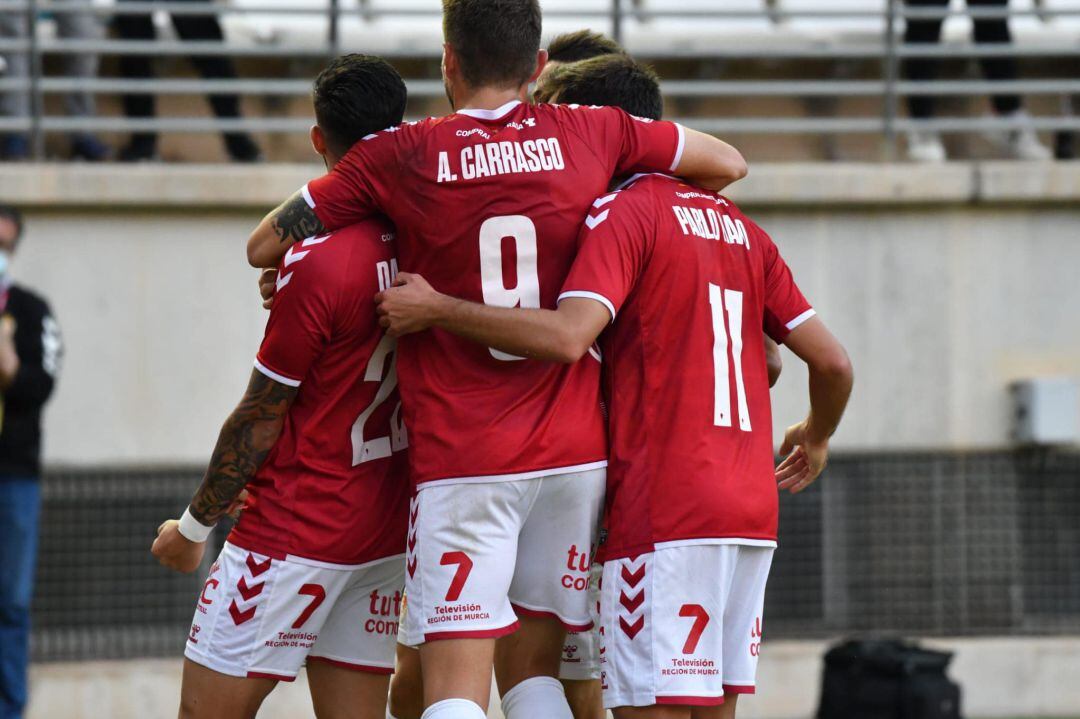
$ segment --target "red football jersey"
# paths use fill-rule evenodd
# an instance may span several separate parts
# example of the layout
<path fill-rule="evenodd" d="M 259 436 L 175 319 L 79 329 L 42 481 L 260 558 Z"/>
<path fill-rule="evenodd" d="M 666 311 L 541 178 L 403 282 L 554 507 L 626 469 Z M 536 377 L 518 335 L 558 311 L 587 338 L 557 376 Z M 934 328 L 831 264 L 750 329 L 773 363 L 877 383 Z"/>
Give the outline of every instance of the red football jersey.
<path fill-rule="evenodd" d="M 665 542 L 775 543 L 778 503 L 773 464 L 770 401 L 762 329 L 778 342 L 813 313 L 770 237 L 725 198 L 660 174 L 633 179 L 629 187 L 597 198 L 581 233 L 581 248 L 560 297 L 588 297 L 602 302 L 617 319 L 603 337 L 611 448 L 608 472 L 608 531 L 603 558 L 634 556 Z"/>
<path fill-rule="evenodd" d="M 683 135 L 679 125 L 635 119 L 618 109 L 526 104 L 514 101 L 494 111 L 464 110 L 447 117 L 409 123 L 371 135 L 356 144 L 330 174 L 306 185 L 304 195 L 326 228 L 342 227 L 376 211 L 384 212 L 397 226 L 401 269 L 421 274 L 438 290 L 452 296 L 499 306 L 552 308 L 575 254 L 578 230 L 593 198 L 608 187 L 611 177 L 640 169 L 665 172 L 679 163 Z M 438 329 L 402 338 L 399 363 L 413 479 L 418 483 L 507 480 L 603 466 L 607 453 L 599 393 L 599 363 L 591 356 L 572 366 L 523 359 L 477 345 Z"/>
<path fill-rule="evenodd" d="M 308 239 L 293 246 L 280 263 L 277 290 L 255 366 L 269 378 L 300 389 L 287 414 L 282 433 L 248 487 L 250 497 L 229 541 L 246 549 L 277 557 L 291 556 L 337 564 L 357 565 L 405 552 L 409 490 L 405 452 L 408 442 L 401 416 L 395 365 L 395 342 L 378 327 L 373 295 L 390 284 L 397 271 L 392 227 L 383 219 L 372 219 L 330 234 Z"/>

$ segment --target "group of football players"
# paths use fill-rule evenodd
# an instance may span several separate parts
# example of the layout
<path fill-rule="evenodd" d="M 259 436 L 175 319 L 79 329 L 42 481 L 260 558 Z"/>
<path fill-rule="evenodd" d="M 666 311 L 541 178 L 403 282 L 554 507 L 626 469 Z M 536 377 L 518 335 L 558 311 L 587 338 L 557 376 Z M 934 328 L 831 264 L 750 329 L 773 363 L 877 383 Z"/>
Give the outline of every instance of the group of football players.
<path fill-rule="evenodd" d="M 375 57 L 349 54 L 334 61 L 314 80 L 312 144 L 329 170 L 266 216 L 247 242 L 270 316 L 247 391 L 222 428 L 205 477 L 182 518 L 161 524 L 152 551 L 166 567 L 195 572 L 216 522 L 241 508 L 243 513 L 206 577 L 186 644 L 180 717 L 252 718 L 278 681 L 292 681 L 304 664 L 319 719 L 482 719 L 494 674 L 506 719 L 600 719 L 608 707 L 618 719 L 733 718 L 738 695 L 754 692 L 765 586 L 776 541 L 778 490 L 801 491 L 819 476 L 853 383 L 849 358 L 806 301 L 772 239 L 718 191 L 747 174 L 743 156 L 721 140 L 663 121 L 658 78 L 610 40 L 586 31 L 561 37 L 543 51 L 538 0 L 444 0 L 443 76 L 454 114 L 403 124 L 407 88 L 391 65 Z M 769 389 L 780 369 L 776 342 L 784 344 L 809 367 L 809 415 L 788 430 L 775 466 Z"/>

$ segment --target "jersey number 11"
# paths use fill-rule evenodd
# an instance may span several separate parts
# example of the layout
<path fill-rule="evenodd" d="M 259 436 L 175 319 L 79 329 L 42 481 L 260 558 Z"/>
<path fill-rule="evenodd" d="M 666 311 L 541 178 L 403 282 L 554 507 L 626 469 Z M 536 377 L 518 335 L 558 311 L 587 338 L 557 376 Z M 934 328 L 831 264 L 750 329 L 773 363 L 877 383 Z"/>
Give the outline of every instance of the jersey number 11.
<path fill-rule="evenodd" d="M 734 365 L 734 371 L 740 429 L 747 432 L 752 431 L 744 382 L 741 358 L 743 345 L 742 328 L 743 304 L 743 292 L 724 288 L 709 283 L 709 298 L 712 314 L 713 335 L 714 395 L 714 426 L 732 427 L 730 387 L 731 365 Z M 731 364 L 728 357 L 729 343 L 731 350 Z M 727 317 L 726 327 L 724 318 L 725 306 Z"/>

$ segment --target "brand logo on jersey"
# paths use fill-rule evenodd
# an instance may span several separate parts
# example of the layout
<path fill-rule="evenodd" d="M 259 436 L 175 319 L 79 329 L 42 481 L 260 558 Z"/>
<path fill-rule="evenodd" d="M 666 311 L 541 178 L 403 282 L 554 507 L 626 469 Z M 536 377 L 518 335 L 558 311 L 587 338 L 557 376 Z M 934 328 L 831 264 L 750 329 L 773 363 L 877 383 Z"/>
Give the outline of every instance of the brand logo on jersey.
<path fill-rule="evenodd" d="M 461 148 L 456 168 L 448 152 L 440 151 L 438 157 L 437 182 L 442 183 L 501 175 L 564 170 L 565 164 L 561 147 L 556 137 L 517 141 L 506 141 L 483 143 Z"/>
<path fill-rule="evenodd" d="M 674 214 L 684 234 L 696 236 L 708 240 L 718 240 L 722 239 L 728 244 L 742 245 L 749 251 L 750 245 L 744 223 L 739 219 L 734 219 L 726 214 L 721 214 L 712 208 L 703 209 L 694 207 L 671 206 Z"/>
<path fill-rule="evenodd" d="M 477 134 L 485 139 L 490 139 L 491 135 L 482 128 L 473 128 L 468 130 L 459 130 L 455 133 L 456 136 L 466 138 Z"/>
<path fill-rule="evenodd" d="M 520 123 L 513 121 L 506 123 L 505 127 L 515 129 L 520 131 L 527 127 L 536 127 L 536 122 L 535 118 L 526 118 Z"/>
<path fill-rule="evenodd" d="M 382 233 L 380 237 L 381 241 L 385 243 L 394 241 L 396 238 L 396 234 L 392 232 L 388 232 L 386 233 Z"/>
<path fill-rule="evenodd" d="M 193 624 L 190 629 L 188 641 L 194 644 L 198 643 L 197 635 L 201 630 L 201 626 L 197 624 Z"/>
<path fill-rule="evenodd" d="M 728 202 L 724 198 L 714 195 L 696 192 L 676 192 L 675 195 L 681 199 L 703 199 L 712 201 L 717 204 L 721 204 L 727 206 Z"/>

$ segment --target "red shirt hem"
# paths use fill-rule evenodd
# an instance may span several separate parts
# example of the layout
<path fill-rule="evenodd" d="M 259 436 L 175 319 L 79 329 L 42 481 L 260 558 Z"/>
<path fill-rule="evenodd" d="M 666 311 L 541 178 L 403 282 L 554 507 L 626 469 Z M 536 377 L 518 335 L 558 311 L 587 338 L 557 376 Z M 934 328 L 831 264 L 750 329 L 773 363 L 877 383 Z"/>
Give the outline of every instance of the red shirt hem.
<path fill-rule="evenodd" d="M 260 542 L 256 539 L 245 536 L 238 526 L 231 531 L 226 541 L 239 548 L 278 560 L 284 560 L 289 556 L 330 564 L 345 565 L 363 565 L 405 554 L 405 544 L 403 540 L 400 550 L 396 551 L 391 550 L 355 557 L 338 557 L 321 554 L 317 552 L 307 552 L 295 549 L 288 550 L 272 544 Z"/>

